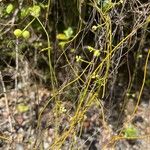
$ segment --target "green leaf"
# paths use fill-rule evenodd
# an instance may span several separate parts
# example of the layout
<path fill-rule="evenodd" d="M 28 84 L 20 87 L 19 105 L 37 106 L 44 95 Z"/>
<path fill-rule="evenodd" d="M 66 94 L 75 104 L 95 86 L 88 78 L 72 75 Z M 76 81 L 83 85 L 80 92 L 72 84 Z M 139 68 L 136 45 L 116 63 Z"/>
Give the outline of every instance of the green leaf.
<path fill-rule="evenodd" d="M 29 110 L 29 106 L 28 106 L 24 104 L 21 104 L 17 105 L 17 110 L 22 113 L 25 112 L 27 112 Z"/>
<path fill-rule="evenodd" d="M 94 56 L 97 57 L 101 54 L 100 53 L 99 50 L 95 50 L 94 52 Z"/>
<path fill-rule="evenodd" d="M 59 40 L 68 40 L 69 38 L 64 34 L 61 33 L 59 34 L 55 37 Z"/>
<path fill-rule="evenodd" d="M 64 30 L 64 34 L 68 37 L 68 39 L 72 36 L 73 32 L 72 28 L 70 27 L 69 26 L 67 30 Z"/>
<path fill-rule="evenodd" d="M 137 137 L 138 135 L 138 130 L 132 125 L 130 125 L 130 126 L 124 129 L 124 133 L 125 137 L 130 137 L 128 138 L 133 137 Z"/>
<path fill-rule="evenodd" d="M 40 6 L 36 5 L 34 5 L 34 6 L 30 8 L 30 14 L 34 17 L 36 18 L 39 17 L 41 10 Z"/>
<path fill-rule="evenodd" d="M 101 5 L 103 12 L 107 12 L 108 11 L 112 8 L 113 4 L 111 1 L 112 0 L 100 0 L 100 2 L 99 2 Z"/>
<path fill-rule="evenodd" d="M 29 13 L 30 12 L 30 8 L 25 8 L 21 9 L 21 18 L 22 18 L 26 17 Z"/>
<path fill-rule="evenodd" d="M 60 42 L 59 41 L 59 46 L 61 46 L 62 50 L 66 44 L 66 42 L 64 41 Z"/>
<path fill-rule="evenodd" d="M 6 7 L 6 12 L 9 14 L 13 11 L 14 7 L 11 3 Z"/>

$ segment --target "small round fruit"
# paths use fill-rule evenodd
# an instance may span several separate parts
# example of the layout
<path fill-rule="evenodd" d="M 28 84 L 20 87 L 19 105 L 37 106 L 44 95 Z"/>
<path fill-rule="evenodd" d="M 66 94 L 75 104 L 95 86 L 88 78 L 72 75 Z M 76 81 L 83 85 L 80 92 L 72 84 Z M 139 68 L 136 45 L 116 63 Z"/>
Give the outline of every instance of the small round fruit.
<path fill-rule="evenodd" d="M 13 11 L 14 7 L 11 3 L 6 7 L 6 12 L 9 14 Z"/>
<path fill-rule="evenodd" d="M 22 33 L 22 36 L 26 39 L 28 39 L 30 36 L 30 32 L 26 30 Z"/>
<path fill-rule="evenodd" d="M 14 34 L 17 38 L 21 36 L 22 32 L 20 29 L 17 29 L 13 32 Z"/>

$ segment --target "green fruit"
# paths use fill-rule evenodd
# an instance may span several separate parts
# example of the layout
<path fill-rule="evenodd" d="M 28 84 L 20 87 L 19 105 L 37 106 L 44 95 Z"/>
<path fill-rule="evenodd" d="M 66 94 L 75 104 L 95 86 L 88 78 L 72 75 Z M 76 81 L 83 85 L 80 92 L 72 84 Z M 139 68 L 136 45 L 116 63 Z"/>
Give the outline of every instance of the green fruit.
<path fill-rule="evenodd" d="M 14 6 L 11 4 L 10 4 L 6 7 L 6 11 L 9 15 L 13 10 Z"/>
<path fill-rule="evenodd" d="M 30 36 L 30 32 L 26 30 L 22 33 L 22 36 L 26 39 L 28 39 Z"/>
<path fill-rule="evenodd" d="M 65 33 L 66 37 L 70 38 L 71 37 L 73 33 L 73 30 L 70 26 L 68 29 L 64 30 L 64 35 Z"/>
<path fill-rule="evenodd" d="M 29 13 L 30 9 L 29 11 L 29 8 L 22 8 L 21 11 L 21 18 L 22 18 L 26 17 Z"/>
<path fill-rule="evenodd" d="M 40 6 L 36 5 L 34 5 L 34 6 L 30 8 L 30 14 L 34 17 L 36 18 L 39 17 L 41 10 Z"/>
<path fill-rule="evenodd" d="M 21 36 L 22 32 L 20 29 L 17 29 L 13 32 L 14 34 L 17 38 Z"/>

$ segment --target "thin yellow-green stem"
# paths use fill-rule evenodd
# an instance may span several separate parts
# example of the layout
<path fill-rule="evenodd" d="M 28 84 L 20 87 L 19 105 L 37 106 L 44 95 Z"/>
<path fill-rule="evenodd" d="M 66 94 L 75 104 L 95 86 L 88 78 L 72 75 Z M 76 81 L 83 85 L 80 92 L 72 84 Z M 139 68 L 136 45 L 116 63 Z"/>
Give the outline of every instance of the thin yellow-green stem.
<path fill-rule="evenodd" d="M 48 48 L 48 55 L 49 63 L 50 77 L 53 91 L 55 88 L 55 83 L 57 83 L 57 81 L 54 70 L 53 69 L 51 59 L 51 55 L 50 42 L 49 36 L 47 31 L 42 23 L 39 18 L 36 18 L 40 24 L 44 31 L 47 37 L 48 46 L 49 50 Z"/>
<path fill-rule="evenodd" d="M 144 69 L 144 75 L 142 84 L 139 94 L 138 99 L 136 105 L 132 114 L 132 118 L 133 117 L 138 108 L 141 98 L 144 87 L 146 79 L 147 71 L 148 61 L 150 53 L 150 49 L 149 48 L 148 52 L 145 64 Z"/>
<path fill-rule="evenodd" d="M 41 117 L 44 111 L 52 99 L 53 99 L 59 94 L 66 88 L 68 87 L 80 79 L 81 77 L 85 72 L 89 66 L 90 65 L 88 65 L 79 76 L 70 82 L 66 85 L 61 88 L 61 89 L 56 92 L 55 91 L 52 97 L 53 98 L 50 98 L 44 106 L 42 110 L 40 111 L 38 119 L 38 123 L 37 128 L 41 127 L 40 126 L 40 123 Z"/>
<path fill-rule="evenodd" d="M 35 20 L 37 18 L 35 18 L 31 20 L 25 27 L 22 31 L 22 32 L 26 30 Z"/>

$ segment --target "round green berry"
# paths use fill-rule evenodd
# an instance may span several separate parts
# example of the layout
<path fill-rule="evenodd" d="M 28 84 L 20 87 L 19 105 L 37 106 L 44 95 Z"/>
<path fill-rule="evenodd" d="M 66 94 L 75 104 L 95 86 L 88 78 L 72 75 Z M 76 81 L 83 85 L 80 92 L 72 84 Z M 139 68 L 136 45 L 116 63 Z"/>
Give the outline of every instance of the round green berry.
<path fill-rule="evenodd" d="M 14 34 L 17 38 L 21 36 L 22 32 L 20 29 L 15 29 L 17 30 L 14 30 L 13 34 L 14 32 Z"/>
<path fill-rule="evenodd" d="M 22 36 L 26 39 L 28 39 L 30 36 L 30 32 L 26 30 L 22 33 Z"/>
<path fill-rule="evenodd" d="M 6 7 L 6 12 L 9 14 L 13 11 L 14 7 L 11 3 Z"/>

